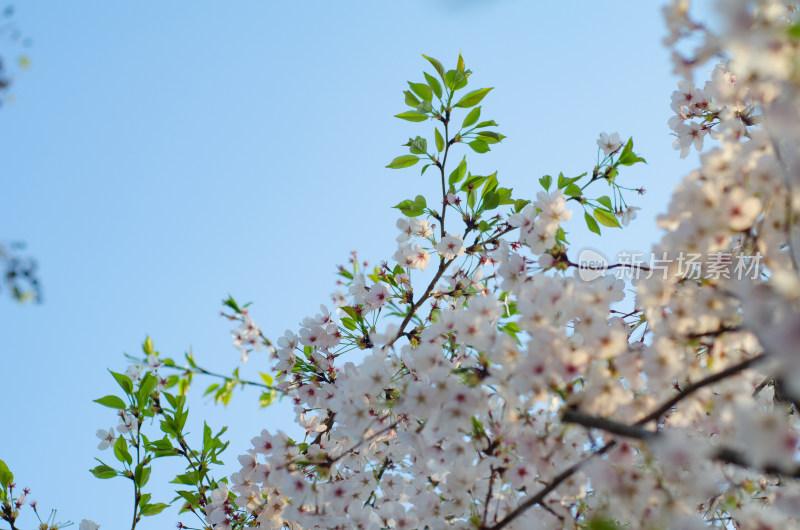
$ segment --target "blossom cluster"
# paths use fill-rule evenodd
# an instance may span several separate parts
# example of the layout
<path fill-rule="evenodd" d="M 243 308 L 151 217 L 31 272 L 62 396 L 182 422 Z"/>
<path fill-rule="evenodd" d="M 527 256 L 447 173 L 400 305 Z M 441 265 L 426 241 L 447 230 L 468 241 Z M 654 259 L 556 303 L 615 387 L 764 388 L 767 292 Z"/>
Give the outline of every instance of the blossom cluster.
<path fill-rule="evenodd" d="M 611 273 L 583 282 L 558 235 L 560 225 L 571 218 L 564 191 L 543 192 L 470 244 L 444 231 L 438 241 L 425 220 L 401 219 L 397 262 L 405 278 L 387 268 L 369 289 L 361 275 L 355 278 L 342 305 L 365 314 L 376 309 L 369 296 L 380 284 L 380 301 L 430 316 L 363 328 L 368 343 L 364 358 L 347 361 L 317 339 L 336 336 L 336 322 L 324 320 L 331 330 L 309 335 L 299 344 L 287 334 L 281 359 L 304 354 L 317 369 L 317 378 L 296 377 L 286 386 L 307 439 L 299 443 L 280 430 L 265 429 L 241 459 L 242 469 L 231 477 L 231 498 L 262 528 L 569 528 L 587 521 L 614 520 L 640 528 L 703 528 L 716 521 L 747 527 L 787 527 L 797 524 L 800 487 L 792 478 L 799 433 L 793 414 L 800 365 L 790 352 L 800 297 L 790 225 L 797 202 L 786 179 L 786 156 L 770 125 L 770 103 L 800 92 L 789 75 L 796 43 L 788 31 L 794 2 L 736 0 L 726 7 L 732 26 L 712 40 L 710 31 L 691 21 L 682 0 L 667 9 L 677 41 L 696 31 L 708 37 L 695 65 L 716 54 L 729 54 L 702 90 L 683 80 L 671 102 L 677 117 L 669 122 L 684 157 L 691 145 L 701 152 L 705 135 L 714 130 L 719 144 L 701 157 L 701 167 L 683 179 L 658 223 L 666 233 L 652 251 L 658 255 L 729 253 L 761 256 L 754 276 L 690 278 L 666 264 L 666 273 L 634 279 L 635 299 L 626 296 L 626 283 Z M 422 304 L 406 285 L 412 271 L 433 265 L 432 250 L 439 252 L 439 272 Z M 605 135 L 597 143 L 608 157 L 622 148 L 619 137 Z M 460 208 L 458 189 L 443 197 L 444 207 Z M 466 257 L 455 273 L 443 274 L 456 256 Z M 754 112 L 764 113 L 765 128 L 759 127 Z M 514 243 L 504 235 L 518 231 Z"/>
<path fill-rule="evenodd" d="M 450 149 L 465 144 L 480 155 L 503 138 L 476 106 L 491 89 L 479 89 L 454 99 L 471 74 L 461 58 L 453 71 L 426 57 L 439 75 L 410 85 L 404 100 L 413 109 L 397 116 L 412 122 L 434 119 L 436 151 L 429 153 L 426 140 L 418 136 L 387 168 L 402 169 L 423 160 L 442 179 L 441 210 L 430 208 L 422 196 L 400 203 L 398 247 L 391 266 L 339 268 L 347 291 L 335 294 L 336 308 L 307 318 L 276 342 L 277 387 L 292 402 L 302 441 L 275 427 L 264 428 L 238 460 L 242 467 L 227 480 L 199 489 L 205 522 L 215 529 L 374 529 L 455 528 L 487 530 L 553 528 L 791 528 L 800 525 L 798 468 L 800 365 L 796 351 L 800 314 L 798 197 L 796 167 L 800 167 L 800 100 L 798 2 L 787 0 L 727 0 L 719 5 L 725 22 L 717 34 L 692 19 L 689 0 L 675 0 L 664 9 L 677 72 L 685 76 L 672 98 L 674 143 L 684 157 L 692 146 L 701 153 L 700 166 L 681 181 L 657 223 L 664 233 L 651 252 L 663 258 L 659 273 L 617 278 L 612 264 L 587 280 L 583 264 L 572 261 L 563 226 L 582 207 L 588 230 L 620 228 L 635 217 L 636 207 L 626 205 L 618 179 L 623 168 L 644 161 L 616 134 L 602 133 L 597 143 L 604 161 L 579 177 L 544 177 L 535 201 L 517 199 L 492 176 L 471 175 L 464 160 L 449 176 L 444 169 Z M 687 255 L 758 256 L 744 262 L 751 274 L 687 275 L 680 258 Z M 248 316 L 237 331 L 240 345 L 265 341 Z M 714 57 L 721 57 L 702 91 L 693 84 L 694 73 Z M 676 51 L 685 40 L 702 42 L 691 57 Z M 606 183 L 614 196 L 589 196 L 591 186 Z M 458 129 L 450 113 L 471 108 Z M 113 431 L 103 431 L 101 445 L 112 443 Z M 703 145 L 710 134 L 715 146 Z"/>

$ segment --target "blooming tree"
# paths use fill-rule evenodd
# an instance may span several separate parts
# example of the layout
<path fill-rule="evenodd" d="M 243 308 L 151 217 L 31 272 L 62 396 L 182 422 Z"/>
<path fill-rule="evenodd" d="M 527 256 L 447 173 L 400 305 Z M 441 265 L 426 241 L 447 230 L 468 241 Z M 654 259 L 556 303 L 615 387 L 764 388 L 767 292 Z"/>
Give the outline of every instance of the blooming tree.
<path fill-rule="evenodd" d="M 115 453 L 91 471 L 101 479 L 124 477 L 133 483 L 135 505 L 132 524 L 167 507 L 144 493 L 153 463 L 160 457 L 184 458 L 187 471 L 176 478 L 178 499 L 202 528 L 369 529 L 456 528 L 489 530 L 547 528 L 790 528 L 800 524 L 797 410 L 800 399 L 798 242 L 800 106 L 800 27 L 795 0 L 728 0 L 719 3 L 724 25 L 715 33 L 690 17 L 688 0 L 674 0 L 665 10 L 676 71 L 684 77 L 672 98 L 674 145 L 684 156 L 710 135 L 717 143 L 679 184 L 658 224 L 665 232 L 647 260 L 623 256 L 611 263 L 576 257 L 561 226 L 578 212 L 591 232 L 621 228 L 636 215 L 627 201 L 642 189 L 624 183 L 624 168 L 645 161 L 617 134 L 600 134 L 597 163 L 580 176 L 541 177 L 542 189 L 531 202 L 502 187 L 498 175 L 473 175 L 464 152 L 477 157 L 505 138 L 479 106 L 492 89 L 467 90 L 471 73 L 460 56 L 453 70 L 426 56 L 432 70 L 403 93 L 409 109 L 396 117 L 412 122 L 432 122 L 433 130 L 407 141 L 408 152 L 390 161 L 389 169 L 422 166 L 422 173 L 441 182 L 441 195 L 400 201 L 396 254 L 371 270 L 355 257 L 338 271 L 346 291 L 334 294 L 334 308 L 325 308 L 273 343 L 265 338 L 245 308 L 228 298 L 229 318 L 240 323 L 233 336 L 243 355 L 264 348 L 273 360 L 274 373 L 253 381 L 210 373 L 187 354 L 184 367 L 158 353 L 148 338 L 143 355 L 125 374 L 113 373 L 124 394 L 96 400 L 118 411 L 119 426 L 98 432 L 101 447 Z M 292 402 L 303 440 L 266 426 L 238 458 L 242 468 L 225 479 L 212 474 L 227 443 L 206 424 L 201 445 L 191 448 L 183 433 L 188 416 L 185 393 L 197 373 L 221 379 L 206 390 L 225 404 L 238 385 L 262 387 L 262 406 L 281 396 Z M 9 486 L 14 477 L 0 464 L 2 518 L 12 523 L 26 496 Z M 718 59 L 703 89 L 693 85 L 694 74 Z M 687 55 L 687 42 L 700 45 Z"/>

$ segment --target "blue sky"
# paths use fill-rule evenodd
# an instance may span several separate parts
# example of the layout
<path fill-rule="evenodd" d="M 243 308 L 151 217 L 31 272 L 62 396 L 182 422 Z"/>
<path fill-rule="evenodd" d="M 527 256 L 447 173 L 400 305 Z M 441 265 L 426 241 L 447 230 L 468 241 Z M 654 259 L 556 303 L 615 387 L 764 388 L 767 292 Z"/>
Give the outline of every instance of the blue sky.
<path fill-rule="evenodd" d="M 24 240 L 39 263 L 45 303 L 20 307 L 7 298 L 0 300 L 0 383 L 4 415 L 0 429 L 0 454 L 44 510 L 58 508 L 60 520 L 92 518 L 106 528 L 124 528 L 130 517 L 130 484 L 122 479 L 101 481 L 88 474 L 98 452 L 95 430 L 117 424 L 113 411 L 90 402 L 116 389 L 106 369 L 125 371 L 123 352 L 136 353 L 148 333 L 161 353 L 178 357 L 191 347 L 202 365 L 227 373 L 239 362 L 219 302 L 228 294 L 253 303 L 252 313 L 268 336 L 275 338 L 326 303 L 335 287 L 334 267 L 355 250 L 372 264 L 390 258 L 396 247 L 395 203 L 420 193 L 435 198 L 436 180 L 415 170 L 385 170 L 409 136 L 430 133 L 430 125 L 406 123 L 391 117 L 404 109 L 402 91 L 430 68 L 420 54 L 433 55 L 452 68 L 460 50 L 473 73 L 470 85 L 496 87 L 483 103 L 483 116 L 495 119 L 508 139 L 487 155 L 473 158 L 472 173 L 499 171 L 499 180 L 522 197 L 534 197 L 543 174 L 575 176 L 592 167 L 600 131 L 635 137 L 636 150 L 649 161 L 622 174 L 627 184 L 646 187 L 648 194 L 632 202 L 644 209 L 630 229 L 597 237 L 573 224 L 572 247 L 647 250 L 658 234 L 653 222 L 679 178 L 691 169 L 694 157 L 680 161 L 666 126 L 675 78 L 671 75 L 659 2 L 534 2 L 523 0 L 408 0 L 404 2 L 50 2 L 30 0 L 17 4 L 17 24 L 34 39 L 31 68 L 14 81 L 14 100 L 0 109 L 0 154 L 4 199 L 0 214 L 0 240 Z M 189 424 L 230 425 L 229 463 L 263 427 L 287 429 L 293 415 L 285 404 L 259 411 L 256 393 L 243 393 L 225 410 L 194 396 Z M 143 529 L 172 527 L 177 517 L 171 511 L 137 526 Z M 153 500 L 171 500 L 168 486 L 156 486 Z M 255 355 L 246 369 L 267 368 L 265 357 Z M 154 471 L 152 485 L 178 469 L 170 466 L 163 474 Z"/>

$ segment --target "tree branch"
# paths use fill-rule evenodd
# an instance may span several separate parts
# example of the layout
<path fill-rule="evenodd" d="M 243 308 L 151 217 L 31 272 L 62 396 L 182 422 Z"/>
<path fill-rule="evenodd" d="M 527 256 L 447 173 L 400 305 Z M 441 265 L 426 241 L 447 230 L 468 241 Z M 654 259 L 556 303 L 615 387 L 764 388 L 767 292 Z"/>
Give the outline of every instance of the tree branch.
<path fill-rule="evenodd" d="M 656 421 L 678 403 L 701 388 L 728 378 L 765 360 L 767 353 L 763 353 L 732 366 L 728 368 L 689 385 L 684 388 L 677 394 L 660 406 L 650 414 L 639 420 L 634 424 L 639 425 L 643 425 L 652 421 Z"/>
<path fill-rule="evenodd" d="M 588 461 L 607 452 L 616 445 L 616 442 L 611 441 L 581 461 L 568 468 L 560 474 L 553 478 L 550 483 L 538 492 L 525 500 L 515 509 L 507 515 L 496 524 L 490 527 L 482 526 L 480 530 L 500 530 L 509 524 L 523 513 L 529 508 L 537 504 L 541 504 L 547 495 L 559 486 L 563 482 L 569 478 L 583 466 Z"/>
<path fill-rule="evenodd" d="M 596 428 L 613 434 L 645 441 L 651 441 L 662 436 L 663 432 L 651 431 L 635 425 L 628 425 L 604 418 L 592 416 L 570 408 L 561 416 L 565 422 L 578 424 L 588 428 Z M 754 469 L 766 474 L 772 474 L 795 478 L 800 478 L 800 464 L 787 467 L 780 466 L 774 463 L 757 466 L 747 459 L 743 452 L 726 446 L 720 446 L 712 449 L 708 456 L 714 460 L 748 469 Z"/>

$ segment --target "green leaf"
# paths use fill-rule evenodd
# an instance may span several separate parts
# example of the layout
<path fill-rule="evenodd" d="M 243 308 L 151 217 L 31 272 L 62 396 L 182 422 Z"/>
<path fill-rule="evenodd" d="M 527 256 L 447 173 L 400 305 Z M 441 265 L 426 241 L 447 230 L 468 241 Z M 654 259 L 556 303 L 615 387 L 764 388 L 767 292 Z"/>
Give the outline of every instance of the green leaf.
<path fill-rule="evenodd" d="M 442 95 L 442 87 L 438 80 L 428 74 L 424 72 L 425 79 L 433 92 L 437 98 L 441 99 Z"/>
<path fill-rule="evenodd" d="M 115 409 L 126 409 L 127 406 L 124 401 L 120 398 L 116 396 L 112 395 L 108 395 L 101 398 L 94 400 L 93 401 L 107 407 Z"/>
<path fill-rule="evenodd" d="M 408 82 L 411 89 L 419 98 L 424 101 L 431 101 L 433 96 L 431 88 L 427 84 L 417 83 Z"/>
<path fill-rule="evenodd" d="M 498 185 L 497 172 L 496 172 L 488 176 L 484 182 L 481 197 L 485 196 L 490 192 L 496 189 Z"/>
<path fill-rule="evenodd" d="M 472 107 L 478 104 L 493 88 L 483 88 L 470 92 L 465 95 L 454 105 L 455 107 L 466 108 Z"/>
<path fill-rule="evenodd" d="M 158 381 L 157 377 L 153 375 L 149 372 L 146 372 L 139 384 L 139 390 L 138 395 L 140 404 L 146 404 L 148 400 L 150 395 L 157 386 L 158 385 Z"/>
<path fill-rule="evenodd" d="M 186 485 L 197 485 L 198 481 L 197 471 L 191 471 L 177 476 L 169 483 L 183 484 Z"/>
<path fill-rule="evenodd" d="M 450 90 L 455 91 L 459 90 L 467 85 L 467 78 L 464 72 L 455 70 L 451 70 L 446 73 L 444 80 L 445 84 Z"/>
<path fill-rule="evenodd" d="M 460 72 L 465 72 L 465 63 L 462 56 L 460 52 L 459 51 L 459 55 L 457 63 L 457 70 Z"/>
<path fill-rule="evenodd" d="M 262 393 L 259 399 L 259 406 L 263 408 L 269 406 L 274 401 L 277 396 L 277 392 L 271 389 L 270 391 Z"/>
<path fill-rule="evenodd" d="M 633 151 L 633 141 L 631 136 L 626 144 L 623 149 L 618 160 L 620 164 L 626 166 L 630 166 L 638 162 L 642 162 L 646 163 L 645 159 L 637 156 Z"/>
<path fill-rule="evenodd" d="M 0 485 L 2 485 L 3 489 L 6 489 L 13 480 L 14 476 L 4 461 L 0 460 Z"/>
<path fill-rule="evenodd" d="M 144 464 L 145 463 L 141 463 L 136 466 L 134 474 L 134 481 L 136 485 L 140 488 L 146 485 L 149 479 L 152 469 Z"/>
<path fill-rule="evenodd" d="M 260 376 L 266 385 L 270 387 L 273 386 L 274 381 L 271 375 L 264 373 L 260 373 Z"/>
<path fill-rule="evenodd" d="M 598 224 L 593 217 L 588 214 L 588 212 L 584 212 L 585 221 L 589 230 L 601 236 L 601 231 Z"/>
<path fill-rule="evenodd" d="M 549 175 L 545 175 L 539 179 L 539 181 L 545 191 L 549 191 L 549 189 L 552 183 L 552 177 Z"/>
<path fill-rule="evenodd" d="M 613 208 L 611 199 L 607 196 L 603 196 L 596 199 L 598 203 L 602 204 L 604 206 L 609 210 L 612 210 Z"/>
<path fill-rule="evenodd" d="M 475 128 L 482 128 L 492 126 L 498 126 L 498 124 L 493 120 L 487 120 L 489 121 L 484 121 L 475 126 Z"/>
<path fill-rule="evenodd" d="M 232 309 L 233 311 L 237 313 L 241 313 L 241 310 L 238 305 L 235 301 L 230 294 L 229 294 L 227 299 L 223 300 L 223 304 L 228 307 Z"/>
<path fill-rule="evenodd" d="M 480 105 L 470 111 L 465 118 L 462 124 L 462 128 L 466 128 L 471 126 L 477 122 L 480 116 L 481 110 Z"/>
<path fill-rule="evenodd" d="M 140 510 L 141 516 L 151 516 L 156 515 L 162 511 L 170 505 L 163 503 L 156 503 L 154 504 L 148 504 L 141 506 Z"/>
<path fill-rule="evenodd" d="M 425 199 L 422 196 L 418 196 L 414 201 L 410 200 L 405 200 L 393 207 L 399 209 L 400 209 L 403 214 L 409 217 L 415 217 L 421 215 L 424 211 L 426 207 Z M 341 308 L 357 321 L 361 321 L 358 315 L 353 309 L 348 306 Z"/>
<path fill-rule="evenodd" d="M 491 192 L 486 193 L 483 199 L 482 209 L 486 211 L 491 210 L 498 207 L 500 203 L 499 195 L 494 191 L 489 191 Z"/>
<path fill-rule="evenodd" d="M 409 106 L 413 108 L 416 108 L 420 103 L 420 101 L 413 95 L 411 91 L 406 90 L 405 92 L 404 90 L 405 99 L 405 103 Z"/>
<path fill-rule="evenodd" d="M 445 144 L 444 138 L 443 138 L 441 134 L 438 129 L 435 129 L 435 141 L 437 149 L 438 152 L 442 152 L 444 150 Z"/>
<path fill-rule="evenodd" d="M 177 493 L 187 501 L 190 505 L 194 507 L 197 503 L 198 499 L 196 495 L 188 491 L 183 490 L 179 490 L 175 492 Z"/>
<path fill-rule="evenodd" d="M 351 330 L 355 330 L 357 326 L 355 321 L 354 319 L 345 317 L 341 319 L 342 324 L 346 329 Z"/>
<path fill-rule="evenodd" d="M 427 55 L 422 54 L 422 57 L 429 61 L 430 63 L 435 69 L 440 76 L 443 81 L 445 78 L 445 70 L 441 62 L 431 57 L 425 56 Z"/>
<path fill-rule="evenodd" d="M 108 479 L 116 477 L 117 473 L 115 469 L 105 464 L 102 464 L 98 466 L 89 471 L 97 478 L 102 479 Z"/>
<path fill-rule="evenodd" d="M 491 150 L 488 145 L 485 141 L 477 139 L 467 143 L 475 152 L 480 153 L 485 153 Z"/>
<path fill-rule="evenodd" d="M 453 186 L 461 180 L 463 179 L 466 174 L 467 166 L 465 156 L 454 171 L 450 173 L 449 180 L 449 185 Z"/>
<path fill-rule="evenodd" d="M 133 390 L 133 384 L 130 378 L 126 375 L 118 373 L 111 371 L 109 371 L 121 387 L 127 394 L 131 394 Z"/>
<path fill-rule="evenodd" d="M 163 438 L 150 443 L 146 444 L 147 449 L 159 452 L 171 452 L 174 448 L 172 444 L 169 440 L 167 436 Z"/>
<path fill-rule="evenodd" d="M 620 156 L 619 163 L 625 166 L 630 166 L 635 164 L 639 162 L 646 163 L 646 160 L 643 158 L 638 156 L 631 152 L 625 153 Z"/>
<path fill-rule="evenodd" d="M 582 195 L 582 190 L 575 184 L 570 182 L 564 189 L 564 194 L 568 196 L 572 196 L 579 197 Z"/>
<path fill-rule="evenodd" d="M 498 143 L 506 137 L 504 135 L 491 131 L 482 131 L 478 133 L 480 139 L 489 144 Z"/>
<path fill-rule="evenodd" d="M 415 155 L 403 155 L 396 158 L 385 167 L 395 169 L 404 168 L 412 166 L 418 162 L 420 158 Z"/>
<path fill-rule="evenodd" d="M 471 176 L 461 187 L 461 191 L 470 193 L 479 187 L 488 177 L 482 176 Z"/>
<path fill-rule="evenodd" d="M 516 213 L 519 213 L 527 204 L 531 204 L 529 200 L 528 200 L 519 199 L 514 202 L 514 209 Z"/>
<path fill-rule="evenodd" d="M 427 155 L 427 140 L 419 136 L 412 140 L 409 147 L 412 154 L 416 154 L 423 155 Z"/>
<path fill-rule="evenodd" d="M 512 189 L 504 188 L 497 188 L 495 191 L 498 195 L 501 205 L 509 204 L 513 204 L 514 201 L 511 198 L 512 193 Z"/>
<path fill-rule="evenodd" d="M 116 441 L 114 447 L 114 453 L 117 459 L 121 462 L 126 462 L 129 466 L 132 462 L 132 458 L 127 449 L 127 442 L 123 436 L 119 436 Z"/>
<path fill-rule="evenodd" d="M 593 213 L 596 220 L 602 225 L 610 227 L 617 227 L 622 228 L 613 212 L 602 208 L 596 208 Z"/>
<path fill-rule="evenodd" d="M 142 348 L 145 355 L 150 355 L 154 353 L 153 344 L 153 343 L 150 337 L 148 336 L 143 344 Z"/>
<path fill-rule="evenodd" d="M 414 111 L 407 111 L 394 116 L 407 121 L 416 122 L 421 122 L 427 120 L 428 116 L 426 114 Z"/>
<path fill-rule="evenodd" d="M 422 101 L 417 107 L 416 109 L 417 113 L 426 115 L 431 112 L 432 112 L 433 107 L 430 101 Z"/>
<path fill-rule="evenodd" d="M 569 244 L 567 240 L 566 239 L 566 234 L 562 227 L 559 226 L 556 233 L 556 240 L 559 241 L 563 242 L 565 244 Z"/>

